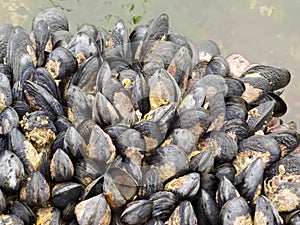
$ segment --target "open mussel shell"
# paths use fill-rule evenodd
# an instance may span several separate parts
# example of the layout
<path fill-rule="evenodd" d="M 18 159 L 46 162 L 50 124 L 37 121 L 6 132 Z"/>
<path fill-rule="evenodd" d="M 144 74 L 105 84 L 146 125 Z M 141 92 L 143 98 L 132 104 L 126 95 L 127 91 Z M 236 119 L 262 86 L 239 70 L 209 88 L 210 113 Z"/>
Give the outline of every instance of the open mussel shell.
<path fill-rule="evenodd" d="M 28 225 L 30 224 L 34 224 L 36 220 L 36 216 L 30 207 L 25 203 L 20 202 L 18 201 L 14 201 L 12 204 L 11 209 L 11 213 L 17 216 L 23 220 L 24 224 Z"/>
<path fill-rule="evenodd" d="M 158 218 L 164 221 L 167 220 L 172 213 L 176 206 L 176 197 L 172 192 L 164 191 L 160 191 L 153 194 L 149 197 L 149 200 L 151 200 L 153 204 L 152 213 L 152 217 L 154 218 Z"/>
<path fill-rule="evenodd" d="M 38 171 L 35 171 L 31 173 L 30 174 L 26 181 L 23 185 L 20 191 L 20 199 L 30 206 L 45 206 L 50 197 L 50 189 L 49 185 L 43 175 Z"/>
<path fill-rule="evenodd" d="M 140 200 L 134 201 L 128 204 L 123 212 L 122 211 L 121 217 L 121 221 L 125 223 L 130 225 L 141 224 L 145 222 L 149 218 L 150 218 L 152 211 L 152 201 L 144 199 Z"/>
<path fill-rule="evenodd" d="M 62 182 L 64 183 L 59 183 L 54 186 L 51 191 L 51 199 L 54 206 L 58 208 L 63 209 L 70 203 L 78 200 L 82 193 L 82 185 L 72 182 Z"/>
<path fill-rule="evenodd" d="M 249 225 L 253 223 L 252 220 L 251 216 L 250 209 L 246 201 L 243 197 L 236 197 L 226 202 L 221 209 L 220 214 L 220 220 L 222 224 L 245 224 Z"/>
<path fill-rule="evenodd" d="M 182 175 L 188 171 L 189 167 L 188 159 L 186 153 L 177 146 L 172 144 L 171 144 L 164 147 L 160 147 L 153 152 L 150 162 L 150 166 L 152 166 L 157 170 L 161 177 L 163 181 L 164 182 L 168 180 L 173 177 Z"/>
<path fill-rule="evenodd" d="M 181 224 L 192 225 L 197 224 L 197 218 L 192 205 L 190 201 L 185 200 L 185 201 L 180 202 L 179 206 L 177 206 L 173 212 L 168 220 L 167 224 Z"/>
<path fill-rule="evenodd" d="M 254 217 L 254 224 L 258 224 L 262 221 L 264 221 L 265 224 L 270 224 L 279 225 L 283 224 L 283 220 L 280 216 L 277 209 L 276 208 L 272 202 L 266 197 L 262 195 L 258 197 L 256 203 Z"/>
<path fill-rule="evenodd" d="M 2 151 L 0 154 L 0 172 L 1 170 L 0 177 L 0 186 L 3 190 L 14 191 L 18 191 L 20 187 L 23 180 L 25 176 L 25 173 L 23 165 L 21 161 L 17 156 L 17 155 L 10 151 L 6 150 L 7 151 Z"/>

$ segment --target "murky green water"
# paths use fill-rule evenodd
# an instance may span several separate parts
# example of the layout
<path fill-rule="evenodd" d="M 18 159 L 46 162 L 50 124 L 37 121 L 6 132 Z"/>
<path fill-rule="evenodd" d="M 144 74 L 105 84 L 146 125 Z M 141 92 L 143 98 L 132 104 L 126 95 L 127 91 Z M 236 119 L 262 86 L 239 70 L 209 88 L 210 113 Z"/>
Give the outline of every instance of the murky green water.
<path fill-rule="evenodd" d="M 300 8 L 300 1 L 292 0 L 219 0 L 210 1 L 206 0 L 174 0 L 170 1 L 154 0 L 116 0 L 112 1 L 102 0 L 26 0 L 0 0 L 0 24 L 8 23 L 24 26 L 29 32 L 33 18 L 41 9 L 55 6 L 64 10 L 69 20 L 70 29 L 73 33 L 82 23 L 91 23 L 100 28 L 110 30 L 118 19 L 122 18 L 128 23 L 130 28 L 134 26 L 132 22 L 132 16 L 142 16 L 141 24 L 164 12 L 167 13 L 174 28 L 181 34 L 188 37 L 196 44 L 205 39 L 211 39 L 220 45 L 223 55 L 226 56 L 233 52 L 242 54 L 251 62 L 268 64 L 287 68 L 292 73 L 292 80 L 283 95 L 288 105 L 288 113 L 282 118 L 287 122 L 292 120 L 300 124 L 300 81 L 300 18 L 299 14 Z"/>

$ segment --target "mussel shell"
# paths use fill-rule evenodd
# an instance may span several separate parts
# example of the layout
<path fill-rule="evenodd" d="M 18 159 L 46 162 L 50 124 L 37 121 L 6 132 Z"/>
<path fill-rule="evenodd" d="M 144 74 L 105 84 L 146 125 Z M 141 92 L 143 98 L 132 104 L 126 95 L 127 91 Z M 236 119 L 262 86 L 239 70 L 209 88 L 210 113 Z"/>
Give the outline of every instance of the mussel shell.
<path fill-rule="evenodd" d="M 181 150 L 178 146 L 171 144 L 164 147 L 160 147 L 154 151 L 150 161 L 150 165 L 157 169 L 163 181 L 164 182 L 168 180 L 173 177 L 182 175 L 188 171 L 189 165 L 187 156 L 184 151 Z"/>
<path fill-rule="evenodd" d="M 235 96 L 242 96 L 245 90 L 245 84 L 239 79 L 232 78 L 230 77 L 226 77 L 226 83 L 228 87 L 228 91 L 226 97 Z"/>
<path fill-rule="evenodd" d="M 300 210 L 297 210 L 289 214 L 288 215 L 285 220 L 288 225 L 297 225 L 300 221 Z"/>
<path fill-rule="evenodd" d="M 49 185 L 43 175 L 38 171 L 33 171 L 35 172 L 30 173 L 26 181 L 23 185 L 20 191 L 20 200 L 21 200 L 27 203 L 30 207 L 37 206 L 45 206 L 50 197 L 50 189 Z"/>
<path fill-rule="evenodd" d="M 0 26 L 0 58 L 0 63 L 3 63 L 6 57 L 7 46 L 9 41 L 10 36 L 13 29 L 13 25 L 9 24 L 5 24 Z"/>
<path fill-rule="evenodd" d="M 95 179 L 102 175 L 103 171 L 102 172 L 103 166 L 104 165 L 99 165 L 99 164 L 89 159 L 85 158 L 85 159 L 78 160 L 76 164 L 75 162 L 75 177 L 79 182 L 85 186 L 86 186 L 92 182 Z"/>
<path fill-rule="evenodd" d="M 212 74 L 219 75 L 224 76 L 222 77 L 228 76 L 230 70 L 229 65 L 225 58 L 224 58 L 221 56 L 213 56 L 209 62 L 206 68 L 205 73 L 208 74 Z"/>
<path fill-rule="evenodd" d="M 199 222 L 203 220 L 200 216 L 202 213 L 205 218 L 205 222 L 208 224 L 214 225 L 218 225 L 219 223 L 219 215 L 220 211 L 217 207 L 217 205 L 215 201 L 210 195 L 208 192 L 202 189 L 200 198 L 196 201 L 198 201 L 197 206 L 200 207 L 201 213 L 197 214 Z"/>
<path fill-rule="evenodd" d="M 220 212 L 220 220 L 222 224 L 243 224 L 248 225 L 252 224 L 252 220 L 249 207 L 245 199 L 241 197 L 235 197 L 224 204 Z"/>
<path fill-rule="evenodd" d="M 210 40 L 205 40 L 201 42 L 200 42 L 197 48 L 199 52 L 199 61 L 201 62 L 203 61 L 208 62 L 215 56 L 217 56 L 221 54 L 220 50 L 218 46 L 214 41 Z"/>
<path fill-rule="evenodd" d="M 171 214 L 176 206 L 176 199 L 175 195 L 171 192 L 165 191 L 160 191 L 153 194 L 149 197 L 149 200 L 151 200 L 153 204 L 152 213 L 152 217 L 155 217 L 160 219 L 161 220 L 165 221 Z"/>
<path fill-rule="evenodd" d="M 152 210 L 152 201 L 144 199 L 140 200 L 137 200 L 132 202 L 128 204 L 123 212 L 122 211 L 121 217 L 121 221 L 127 224 L 131 225 L 144 223 L 149 218 L 150 218 Z"/>
<path fill-rule="evenodd" d="M 175 194 L 178 199 L 193 199 L 196 195 L 197 194 L 200 187 L 200 176 L 198 173 L 194 172 L 195 173 L 190 173 L 180 177 L 174 179 L 165 184 L 164 189 L 166 191 L 171 191 Z"/>
<path fill-rule="evenodd" d="M 3 110 L 0 114 L 0 134 L 5 134 L 5 135 L 9 133 L 13 128 L 17 128 L 19 124 L 19 118 L 17 113 L 14 109 L 13 107 L 7 107 L 3 109 Z"/>
<path fill-rule="evenodd" d="M 1 189 L 0 190 L 0 212 L 1 214 L 5 211 L 7 206 L 7 202 L 5 197 Z"/>
<path fill-rule="evenodd" d="M 254 218 L 254 223 L 259 223 L 260 221 L 264 221 L 264 223 L 269 224 L 279 225 L 283 224 L 283 221 L 278 212 L 276 208 L 272 202 L 267 198 L 264 196 L 262 195 L 258 197 L 256 202 Z"/>
<path fill-rule="evenodd" d="M 68 31 L 69 27 L 68 26 L 68 21 L 64 14 L 63 15 L 62 11 L 56 8 L 49 8 L 43 10 L 37 14 L 32 23 L 32 30 L 34 30 L 34 27 L 42 21 L 45 21 L 47 24 L 51 34 L 59 30 L 64 30 Z"/>
<path fill-rule="evenodd" d="M 77 63 L 74 57 L 70 51 L 66 48 L 62 47 L 57 47 L 52 51 L 50 52 L 47 63 L 46 62 L 45 68 L 51 75 L 53 78 L 62 79 L 71 76 L 77 69 Z"/>
<path fill-rule="evenodd" d="M 242 98 L 237 96 L 233 96 L 225 98 L 226 110 L 226 120 L 230 120 L 237 119 L 246 120 L 248 116 L 248 108 L 247 110 L 248 105 L 246 101 Z"/>
<path fill-rule="evenodd" d="M 61 224 L 61 214 L 60 210 L 54 207 L 50 206 L 46 207 L 44 207 L 37 209 L 36 213 L 38 224 L 44 225 L 45 224 Z"/>
<path fill-rule="evenodd" d="M 95 40 L 97 39 L 98 35 L 98 31 L 95 25 L 86 23 L 82 24 L 78 29 L 78 31 L 83 31 L 87 33 Z"/>
<path fill-rule="evenodd" d="M 3 190 L 14 191 L 18 191 L 20 187 L 23 180 L 25 176 L 25 172 L 22 163 L 18 157 L 13 152 L 6 150 L 1 152 L 0 153 L 0 172 L 1 170 L 0 179 L 0 186 Z"/>
<path fill-rule="evenodd" d="M 13 224 L 24 225 L 24 222 L 17 216 L 13 214 L 1 214 L 0 217 L 0 223 L 3 224 Z"/>
<path fill-rule="evenodd" d="M 239 197 L 240 195 L 238 191 L 231 181 L 224 176 L 220 179 L 220 181 L 218 187 L 217 195 L 216 197 L 219 208 L 223 208 L 221 207 L 228 201 L 236 197 Z"/>
<path fill-rule="evenodd" d="M 64 183 L 59 183 L 54 186 L 51 191 L 51 199 L 54 206 L 58 208 L 63 209 L 70 203 L 74 201 L 77 201 L 81 195 L 82 191 L 82 185 L 72 182 L 62 182 Z"/>
<path fill-rule="evenodd" d="M 53 155 L 50 165 L 50 170 L 52 179 L 56 181 L 56 182 L 60 182 L 69 180 L 73 177 L 74 173 L 74 169 L 73 164 L 71 160 L 67 154 L 62 150 L 61 149 L 57 149 Z"/>
<path fill-rule="evenodd" d="M 247 77 L 248 76 L 255 76 L 262 77 L 266 78 L 269 82 L 270 87 L 271 85 L 271 90 L 273 91 L 277 90 L 286 86 L 290 81 L 291 76 L 289 71 L 287 69 L 266 65 L 256 65 L 247 70 L 243 73 L 243 76 Z"/>
<path fill-rule="evenodd" d="M 11 213 L 17 216 L 23 220 L 24 224 L 28 225 L 30 224 L 34 224 L 36 220 L 36 216 L 30 207 L 25 203 L 20 202 L 18 201 L 14 201 L 11 207 Z"/>
<path fill-rule="evenodd" d="M 192 205 L 190 201 L 185 200 L 185 201 L 180 202 L 179 206 L 177 206 L 169 218 L 167 223 L 171 225 L 180 224 L 193 225 L 198 224 L 197 222 L 197 218 Z"/>
<path fill-rule="evenodd" d="M 7 106 L 8 106 L 12 104 L 12 93 L 10 87 L 10 82 L 6 75 L 2 73 L 0 73 L 0 81 L 1 79 L 0 88 L 0 112 Z"/>
<path fill-rule="evenodd" d="M 227 56 L 226 59 L 229 65 L 230 71 L 230 76 L 237 78 L 241 77 L 250 64 L 246 58 L 239 54 L 234 53 Z"/>
<path fill-rule="evenodd" d="M 108 225 L 110 224 L 111 216 L 111 211 L 109 206 L 107 203 L 103 194 L 101 194 L 95 196 L 91 198 L 80 202 L 76 205 L 75 209 L 75 213 L 77 220 L 80 224 L 99 224 Z"/>
<path fill-rule="evenodd" d="M 147 113 L 150 109 L 150 105 L 149 96 L 150 89 L 144 77 L 141 73 L 137 73 L 135 80 L 133 84 L 133 90 L 134 101 L 135 107 L 139 109 L 139 110 L 143 115 Z"/>

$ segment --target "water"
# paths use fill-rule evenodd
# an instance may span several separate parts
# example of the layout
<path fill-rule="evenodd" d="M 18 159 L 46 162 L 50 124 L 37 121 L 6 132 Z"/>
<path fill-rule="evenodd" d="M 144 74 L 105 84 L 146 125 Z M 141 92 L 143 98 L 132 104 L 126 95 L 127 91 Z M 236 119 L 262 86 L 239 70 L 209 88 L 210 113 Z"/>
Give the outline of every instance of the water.
<path fill-rule="evenodd" d="M 0 24 L 9 23 L 22 26 L 30 31 L 32 18 L 42 9 L 55 6 L 61 8 L 65 13 L 69 20 L 71 32 L 75 32 L 78 27 L 84 23 L 91 23 L 102 29 L 109 31 L 119 18 L 123 18 L 130 28 L 134 27 L 131 17 L 141 18 L 140 23 L 144 23 L 164 12 L 168 14 L 172 25 L 178 33 L 190 38 L 196 44 L 203 40 L 209 39 L 213 40 L 221 47 L 222 55 L 226 56 L 232 53 L 240 53 L 251 62 L 284 67 L 292 73 L 292 79 L 282 96 L 288 104 L 288 112 L 283 118 L 284 122 L 294 121 L 300 124 L 300 103 L 298 91 L 300 90 L 300 18 L 299 14 L 300 8 L 300 1 L 288 0 L 216 0 L 212 1 L 198 0 L 174 0 L 170 1 L 154 0 L 116 0 L 112 1 L 102 0 L 48 0 L 0 0 Z"/>

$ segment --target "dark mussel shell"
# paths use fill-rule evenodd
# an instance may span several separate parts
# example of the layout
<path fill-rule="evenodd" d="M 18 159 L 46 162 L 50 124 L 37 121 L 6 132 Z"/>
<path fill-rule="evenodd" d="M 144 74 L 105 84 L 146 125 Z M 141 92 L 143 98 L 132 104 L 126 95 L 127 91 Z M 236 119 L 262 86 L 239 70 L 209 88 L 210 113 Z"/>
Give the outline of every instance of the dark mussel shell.
<path fill-rule="evenodd" d="M 168 73 L 165 69 L 161 69 L 157 71 L 148 79 L 148 83 L 150 88 L 149 96 L 150 106 L 152 110 L 154 110 L 161 106 L 174 102 L 179 103 L 181 95 L 180 89 L 179 88 L 176 82 L 169 72 Z"/>
<path fill-rule="evenodd" d="M 46 49 L 49 53 L 52 50 L 51 36 L 48 24 L 47 23 L 49 22 L 42 20 L 40 20 L 39 23 L 35 23 L 32 28 L 33 29 L 32 32 L 31 36 L 30 36 L 33 43 L 33 47 L 35 48 L 35 53 L 37 60 L 37 66 L 39 67 L 44 66 L 46 55 L 45 57 L 45 53 Z"/>
<path fill-rule="evenodd" d="M 42 110 L 48 115 L 51 120 L 55 120 L 56 116 L 61 116 L 65 114 L 64 108 L 63 107 L 58 101 L 58 100 L 53 97 L 46 89 L 39 85 L 27 80 L 24 84 L 24 93 L 26 97 L 27 102 L 31 107 L 32 108 L 36 110 Z"/>
<path fill-rule="evenodd" d="M 167 223 L 171 225 L 180 224 L 192 225 L 196 225 L 197 223 L 197 218 L 192 205 L 190 201 L 185 200 L 185 201 L 180 202 L 179 206 L 177 206 L 169 218 Z"/>
<path fill-rule="evenodd" d="M 77 201 L 81 195 L 82 191 L 82 185 L 77 183 L 71 182 L 62 182 L 64 183 L 59 183 L 54 186 L 51 191 L 51 199 L 54 206 L 58 208 L 63 209 L 70 203 L 74 201 Z"/>
<path fill-rule="evenodd" d="M 51 34 L 52 47 L 53 51 L 55 48 L 62 47 L 66 47 L 72 38 L 73 36 L 69 31 L 65 30 L 58 30 Z"/>
<path fill-rule="evenodd" d="M 24 168 L 28 173 L 37 170 L 40 164 L 41 160 L 41 156 L 30 141 L 16 128 L 13 128 L 11 132 L 10 133 L 10 140 L 12 148 L 12 151 L 19 157 L 22 162 L 24 166 Z"/>
<path fill-rule="evenodd" d="M 3 63 L 6 57 L 7 46 L 9 41 L 10 36 L 13 29 L 13 25 L 9 24 L 5 24 L 0 26 L 0 58 L 0 63 Z"/>
<path fill-rule="evenodd" d="M 230 70 L 229 65 L 225 58 L 224 58 L 221 56 L 213 56 L 211 60 L 209 62 L 206 68 L 205 73 L 208 74 L 212 74 L 219 75 L 224 76 L 222 77 L 228 76 Z"/>
<path fill-rule="evenodd" d="M 140 185 L 139 195 L 143 196 L 148 197 L 154 193 L 158 192 L 163 190 L 163 183 L 161 178 L 158 172 L 155 168 L 151 168 L 148 170 L 143 174 L 143 178 L 141 186 Z"/>
<path fill-rule="evenodd" d="M 32 30 L 34 30 L 34 27 L 38 25 L 40 22 L 41 21 L 45 21 L 47 24 L 51 34 L 59 30 L 64 30 L 68 31 L 69 27 L 68 26 L 68 21 L 64 14 L 59 9 L 55 8 L 48 8 L 50 9 L 45 9 L 38 13 L 36 17 L 33 19 L 32 26 Z"/>
<path fill-rule="evenodd" d="M 245 120 L 237 119 L 232 119 L 234 120 L 225 121 L 224 125 L 221 130 L 228 134 L 238 143 L 245 139 L 249 136 L 249 127 Z"/>
<path fill-rule="evenodd" d="M 221 52 L 218 46 L 214 41 L 210 40 L 205 40 L 201 42 L 200 42 L 197 48 L 199 52 L 199 61 L 201 62 L 206 61 L 204 62 L 208 62 L 215 56 L 221 55 Z"/>
<path fill-rule="evenodd" d="M 160 147 L 153 152 L 150 162 L 150 165 L 154 167 L 157 170 L 161 177 L 163 181 L 164 182 L 176 176 L 179 176 L 185 174 L 188 170 L 189 165 L 187 156 L 184 151 L 179 148 L 178 146 L 171 144 L 164 147 Z"/>
<path fill-rule="evenodd" d="M 1 214 L 5 211 L 7 206 L 7 202 L 4 195 L 2 191 L 0 189 L 0 212 Z"/>
<path fill-rule="evenodd" d="M 10 87 L 10 82 L 6 75 L 2 73 L 0 73 L 0 81 L 1 79 L 0 88 L 0 113 L 1 113 L 3 109 L 7 106 L 8 106 L 12 104 L 12 93 Z"/>
<path fill-rule="evenodd" d="M 75 127 L 76 127 L 83 121 L 91 118 L 92 114 L 92 106 L 91 102 L 86 95 L 79 87 L 72 85 L 68 88 L 66 99 L 67 97 L 68 113 L 68 118 L 72 123 Z"/>
<path fill-rule="evenodd" d="M 280 158 L 280 149 L 278 143 L 271 137 L 264 135 L 255 135 L 243 140 L 239 145 L 238 154 L 233 162 L 233 164 L 236 170 L 238 176 L 238 174 L 251 163 L 255 161 L 258 158 L 262 158 L 264 166 L 264 168 L 267 168 L 275 162 Z"/>
<path fill-rule="evenodd" d="M 187 89 L 188 83 L 188 79 L 191 75 L 192 66 L 191 63 L 191 57 L 189 53 L 187 48 L 184 46 L 179 49 L 170 63 L 168 67 L 168 72 L 170 73 L 177 83 L 182 93 Z"/>
<path fill-rule="evenodd" d="M 226 97 L 237 96 L 242 96 L 245 90 L 245 84 L 239 79 L 232 78 L 230 77 L 226 77 L 225 79 L 228 87 L 228 91 Z"/>
<path fill-rule="evenodd" d="M 14 191 L 20 190 L 19 189 L 24 178 L 25 174 L 24 168 L 21 161 L 20 160 L 17 155 L 16 155 L 12 152 L 7 150 L 0 152 L 0 172 L 1 170 L 0 179 L 0 186 L 3 190 Z"/>
<path fill-rule="evenodd" d="M 33 171 L 35 172 L 30 173 L 26 181 L 23 185 L 20 191 L 20 199 L 30 206 L 45 206 L 50 197 L 50 189 L 49 185 L 43 175 L 38 171 Z"/>
<path fill-rule="evenodd" d="M 238 147 L 236 143 L 229 135 L 224 132 L 220 131 L 212 131 L 204 136 L 203 138 L 199 140 L 198 145 L 198 149 L 201 151 L 206 151 L 210 149 L 212 149 L 215 157 L 215 164 L 219 165 L 227 162 L 231 162 L 236 156 L 238 152 Z"/>
<path fill-rule="evenodd" d="M 120 135 L 115 141 L 117 150 L 118 149 L 119 154 L 124 157 L 128 157 L 134 160 L 138 165 L 142 165 L 142 161 L 144 157 L 144 155 L 146 151 L 146 144 L 143 137 L 141 133 L 134 129 L 128 129 Z"/>
<path fill-rule="evenodd" d="M 263 77 L 267 79 L 271 88 L 271 92 L 277 90 L 286 86 L 290 81 L 291 76 L 289 71 L 287 69 L 266 65 L 256 65 L 247 70 L 243 73 L 243 76 L 247 77 L 248 76 L 252 76 Z"/>
<path fill-rule="evenodd" d="M 232 97 L 228 97 L 225 99 L 226 109 L 226 120 L 240 119 L 246 121 L 246 120 L 248 116 L 248 108 L 247 110 L 248 105 L 246 101 L 242 98 L 237 96 L 230 96 Z"/>
<path fill-rule="evenodd" d="M 164 221 L 167 220 L 172 213 L 176 206 L 176 199 L 175 195 L 171 192 L 165 191 L 160 191 L 153 194 L 149 197 L 149 200 L 151 200 L 153 204 L 152 212 L 152 216 L 153 218 L 157 218 Z"/>
<path fill-rule="evenodd" d="M 278 212 L 278 211 L 274 205 L 269 199 L 262 195 L 260 196 L 259 196 L 256 202 L 255 212 L 254 217 L 254 224 L 258 224 L 262 221 L 264 221 L 264 223 L 269 224 L 279 225 L 283 224 L 283 220 L 280 216 Z"/>
<path fill-rule="evenodd" d="M 114 107 L 109 101 L 101 92 L 97 92 L 94 99 L 92 113 L 94 121 L 100 126 L 103 127 L 116 124 L 120 122 L 121 118 L 120 118 L 119 114 Z"/>
<path fill-rule="evenodd" d="M 56 181 L 57 182 L 65 181 L 69 180 L 73 177 L 74 173 L 74 167 L 72 162 L 68 155 L 62 150 L 61 149 L 57 149 L 53 155 L 53 156 L 50 163 L 50 170 L 52 179 Z"/>
<path fill-rule="evenodd" d="M 116 48 L 120 53 L 122 58 L 128 62 L 130 63 L 132 60 L 131 44 L 129 39 L 129 35 L 127 29 L 123 20 L 121 18 L 115 25 L 112 31 L 111 36 L 107 41 L 107 47 L 110 48 Z"/>
<path fill-rule="evenodd" d="M 219 184 L 218 185 L 218 189 L 216 199 L 217 199 L 217 203 L 220 209 L 227 201 L 228 201 L 236 197 L 239 197 L 240 195 L 237 189 L 236 188 L 229 179 L 226 178 L 226 176 L 223 176 L 220 180 Z"/>
<path fill-rule="evenodd" d="M 0 134 L 2 134 L 7 135 L 14 127 L 17 128 L 19 124 L 19 118 L 17 113 L 14 109 L 13 107 L 7 107 L 3 109 L 3 110 L 0 114 Z"/>
<path fill-rule="evenodd" d="M 20 202 L 18 201 L 14 201 L 12 204 L 11 209 L 11 213 L 17 216 L 23 220 L 25 225 L 34 224 L 36 220 L 36 216 L 30 207 L 25 203 Z"/>
<path fill-rule="evenodd" d="M 156 18 L 150 22 L 149 26 L 138 47 L 135 54 L 134 59 L 140 62 L 144 62 L 153 48 L 154 48 L 156 43 L 159 42 L 165 38 L 166 38 L 168 32 L 169 26 L 169 19 L 168 15 L 163 13 Z"/>
<path fill-rule="evenodd" d="M 99 47 L 94 39 L 87 33 L 83 31 L 79 31 L 72 39 L 69 43 L 67 47 L 77 60 L 79 66 L 83 61 L 84 61 L 90 57 L 93 56 L 99 57 L 100 53 Z"/>
<path fill-rule="evenodd" d="M 149 96 L 150 89 L 144 77 L 141 73 L 137 73 L 135 80 L 133 84 L 133 92 L 135 108 L 139 109 L 139 110 L 142 114 L 143 115 L 147 113 L 150 109 L 150 105 Z"/>
<path fill-rule="evenodd" d="M 62 47 L 58 47 L 51 51 L 49 55 L 48 60 L 46 63 L 45 68 L 51 75 L 53 78 L 62 79 L 71 76 L 77 69 L 77 62 L 72 54 L 67 48 Z"/>
<path fill-rule="evenodd" d="M 152 201 L 144 199 L 140 200 L 137 200 L 132 202 L 128 204 L 123 212 L 122 211 L 121 217 L 121 221 L 129 225 L 141 224 L 145 222 L 149 218 L 150 218 L 152 211 Z"/>
<path fill-rule="evenodd" d="M 75 213 L 77 220 L 80 224 L 98 224 L 109 225 L 111 220 L 111 211 L 109 206 L 103 194 L 100 194 L 93 197 L 78 203 L 75 208 Z"/>
<path fill-rule="evenodd" d="M 137 185 L 138 185 L 134 178 L 128 173 L 121 169 L 117 167 L 110 167 L 106 172 L 104 176 L 103 191 L 103 193 L 109 205 L 113 210 L 117 210 L 121 207 L 126 205 L 128 200 L 132 200 L 135 195 L 137 192 Z"/>
<path fill-rule="evenodd" d="M 20 125 L 24 132 L 26 137 L 30 140 L 35 147 L 39 149 L 44 148 L 45 148 L 46 151 L 48 147 L 49 149 L 56 137 L 56 128 L 53 122 L 52 122 L 44 111 L 40 110 L 25 114 L 20 122 Z"/>
<path fill-rule="evenodd" d="M 245 199 L 241 197 L 236 197 L 226 202 L 223 206 L 220 213 L 220 222 L 223 224 L 242 224 L 249 225 L 253 223 L 250 212 L 250 209 Z"/>
<path fill-rule="evenodd" d="M 239 191 L 239 192 L 246 200 L 252 202 L 250 203 L 255 203 L 258 197 L 261 193 L 263 180 L 264 170 L 263 160 L 261 158 L 257 158 L 257 159 L 247 166 L 241 173 L 237 175 L 234 182 L 235 186 Z"/>
<path fill-rule="evenodd" d="M 190 173 L 180 177 L 174 179 L 165 184 L 164 189 L 166 191 L 170 191 L 174 193 L 176 195 L 177 199 L 192 199 L 195 197 L 199 190 L 200 186 L 200 176 L 198 173 L 194 172 L 195 173 Z"/>

